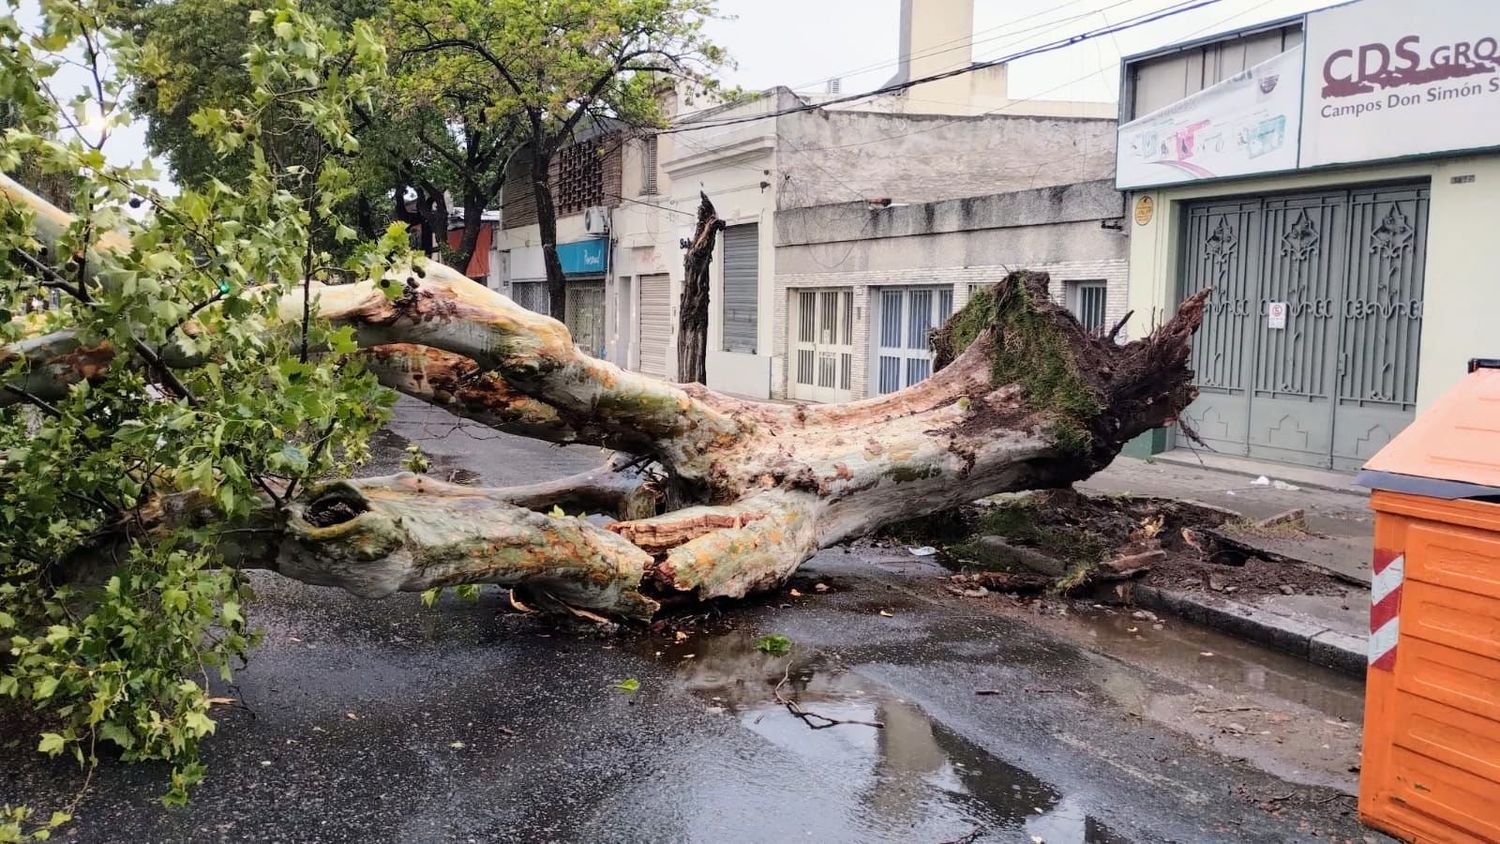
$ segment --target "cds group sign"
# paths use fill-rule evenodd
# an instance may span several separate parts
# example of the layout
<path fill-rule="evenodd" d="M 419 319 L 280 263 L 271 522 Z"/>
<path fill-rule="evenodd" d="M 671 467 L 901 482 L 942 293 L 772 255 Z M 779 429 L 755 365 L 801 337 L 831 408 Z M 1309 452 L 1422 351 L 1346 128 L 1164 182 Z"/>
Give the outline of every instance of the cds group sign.
<path fill-rule="evenodd" d="M 1365 0 L 1307 15 L 1300 166 L 1308 167 L 1500 146 L 1500 2 L 1468 0 L 1423 0 L 1419 5 L 1407 0 Z"/>

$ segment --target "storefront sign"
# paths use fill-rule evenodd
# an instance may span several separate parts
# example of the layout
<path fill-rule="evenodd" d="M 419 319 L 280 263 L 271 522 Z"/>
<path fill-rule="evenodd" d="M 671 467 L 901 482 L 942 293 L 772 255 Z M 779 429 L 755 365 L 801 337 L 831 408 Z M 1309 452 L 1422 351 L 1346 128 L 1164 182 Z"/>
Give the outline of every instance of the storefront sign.
<path fill-rule="evenodd" d="M 1126 189 L 1296 169 L 1302 51 L 1299 46 L 1165 108 L 1120 127 L 1117 150 L 1117 188 Z"/>
<path fill-rule="evenodd" d="M 1306 19 L 1306 69 L 1303 99 L 1301 167 L 1500 146 L 1500 2 L 1468 0 L 1365 0 L 1309 14 Z"/>
<path fill-rule="evenodd" d="M 605 272 L 608 239 L 599 238 L 569 243 L 558 244 L 557 252 L 565 275 L 599 275 Z"/>

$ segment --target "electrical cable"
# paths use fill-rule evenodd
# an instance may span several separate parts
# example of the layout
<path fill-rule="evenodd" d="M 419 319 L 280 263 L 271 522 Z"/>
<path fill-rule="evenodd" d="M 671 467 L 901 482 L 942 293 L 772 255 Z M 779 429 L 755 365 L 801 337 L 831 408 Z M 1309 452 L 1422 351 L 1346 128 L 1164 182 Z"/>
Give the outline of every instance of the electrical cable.
<path fill-rule="evenodd" d="M 696 122 L 655 130 L 654 134 L 675 134 L 747 123 L 790 114 L 823 109 L 833 105 L 867 99 L 884 94 L 899 92 L 925 84 L 983 70 L 1023 58 L 1055 51 L 1095 38 L 1123 31 L 1198 9 L 1218 4 L 1223 0 L 1188 0 L 1161 11 L 1140 15 L 1109 26 L 1098 28 L 1015 52 L 999 58 L 928 76 L 889 85 L 867 92 L 839 97 L 816 104 L 810 103 L 760 114 L 712 121 Z"/>

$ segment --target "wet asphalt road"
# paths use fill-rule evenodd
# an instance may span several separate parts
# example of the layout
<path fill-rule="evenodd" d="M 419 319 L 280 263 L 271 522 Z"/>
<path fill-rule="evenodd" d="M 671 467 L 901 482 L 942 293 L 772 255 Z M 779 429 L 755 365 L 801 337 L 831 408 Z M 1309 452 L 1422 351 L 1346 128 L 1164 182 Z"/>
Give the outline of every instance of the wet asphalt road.
<path fill-rule="evenodd" d="M 156 803 L 166 774 L 161 767 L 103 764 L 67 835 L 76 841 L 1043 841 L 1047 842 L 1364 840 L 1348 798 L 1328 789 L 1287 783 L 1144 717 L 1121 703 L 1120 687 L 1171 695 L 1170 682 L 1019 620 L 979 609 L 943 592 L 933 566 L 907 556 L 834 550 L 811 560 L 795 583 L 806 597 L 730 607 L 680 640 L 670 632 L 564 633 L 503 612 L 494 590 L 474 604 L 449 598 L 428 610 L 412 595 L 373 603 L 261 574 L 253 621 L 266 630 L 266 641 L 226 693 L 243 706 L 218 708 L 219 731 L 204 747 L 210 775 L 187 809 L 168 811 Z M 436 468 L 472 467 L 494 484 L 536 480 L 593 464 L 596 450 L 565 450 L 473 431 L 425 441 Z M 29 802 L 43 809 L 78 787 L 77 770 L 30 753 L 30 736 L 0 748 L 0 802 Z M 404 404 L 392 437 L 383 438 L 376 463 L 395 461 L 404 437 L 432 437 L 452 424 Z M 884 730 L 850 723 L 814 731 L 776 702 L 777 685 L 809 710 L 835 718 L 881 721 Z M 775 631 L 797 643 L 789 658 L 759 653 L 753 641 Z M 633 677 L 641 686 L 633 694 L 616 686 Z"/>

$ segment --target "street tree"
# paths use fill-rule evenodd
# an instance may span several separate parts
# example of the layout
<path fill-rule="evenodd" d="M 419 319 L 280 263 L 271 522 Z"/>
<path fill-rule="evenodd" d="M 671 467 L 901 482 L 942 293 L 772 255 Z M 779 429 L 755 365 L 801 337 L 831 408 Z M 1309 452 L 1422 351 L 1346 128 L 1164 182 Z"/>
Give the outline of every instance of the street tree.
<path fill-rule="evenodd" d="M 516 119 L 535 204 L 553 318 L 564 319 L 565 281 L 557 249 L 557 215 L 550 170 L 555 155 L 582 130 L 606 121 L 646 127 L 661 124 L 660 95 L 664 84 L 678 79 L 705 88 L 714 87 L 713 73 L 727 62 L 724 51 L 704 35 L 704 24 L 716 13 L 713 0 L 391 0 L 399 48 L 405 56 L 421 57 L 429 77 L 451 84 L 457 80 L 485 94 L 483 101 L 468 105 L 493 122 Z"/>
<path fill-rule="evenodd" d="M 37 749 L 91 764 L 100 743 L 115 745 L 127 760 L 171 759 L 174 803 L 204 774 L 196 746 L 212 729 L 204 671 L 227 673 L 254 643 L 239 572 L 252 567 L 370 597 L 488 583 L 508 588 L 517 607 L 604 622 L 646 622 L 665 605 L 737 597 L 778 586 L 819 549 L 997 492 L 1068 485 L 1107 465 L 1131 437 L 1169 421 L 1194 398 L 1188 351 L 1207 293 L 1192 297 L 1153 335 L 1122 345 L 1089 332 L 1048 296 L 1046 275 L 1017 271 L 977 294 L 933 339 L 942 369 L 921 384 L 871 400 L 817 407 L 754 402 L 632 373 L 580 352 L 563 325 L 410 250 L 403 226 L 353 248 L 342 265 L 315 244 L 318 230 L 354 235 L 339 219 L 358 111 L 374 112 L 388 62 L 381 40 L 363 23 L 343 34 L 284 0 L 252 16 L 246 63 L 254 86 L 240 105 L 202 109 L 192 120 L 220 156 L 245 155 L 250 170 L 239 186 L 217 180 L 166 198 L 143 186 L 152 172 L 109 165 L 98 139 L 59 133 L 57 96 L 46 87 L 65 49 L 94 42 L 123 68 L 148 58 L 104 25 L 95 0 L 44 0 L 44 31 L 30 36 L 0 17 L 0 74 L 23 119 L 0 140 L 0 171 L 26 162 L 74 180 L 75 213 L 65 213 L 8 177 L 0 176 L 0 635 L 0 697 L 31 708 L 43 722 Z M 495 490 L 456 485 L 415 473 L 378 478 L 351 477 L 396 390 L 507 432 L 558 443 L 602 445 L 619 455 L 597 470 L 557 481 Z M 278 166 L 264 148 L 268 114 L 320 144 L 319 167 Z M 63 103 L 100 109 L 106 127 L 120 123 L 120 81 L 101 71 L 88 91 Z M 21 306 L 39 290 L 58 294 L 57 306 L 26 315 Z M 27 831 L 26 809 L 12 809 L 0 838 Z"/>
<path fill-rule="evenodd" d="M 356 109 L 352 129 L 361 146 L 345 165 L 353 187 L 344 215 L 364 238 L 376 239 L 393 219 L 407 223 L 419 248 L 462 270 L 476 252 L 483 212 L 496 206 L 501 186 L 501 165 L 515 147 L 517 134 L 514 120 L 492 121 L 473 104 L 485 96 L 470 80 L 436 78 L 421 61 L 405 61 L 395 52 L 379 98 L 369 108 Z M 215 179 L 240 184 L 251 167 L 247 150 L 221 155 L 213 138 L 197 130 L 192 117 L 205 109 L 231 107 L 252 93 L 253 85 L 243 61 L 244 48 L 255 29 L 249 18 L 263 0 L 131 0 L 114 12 L 114 19 L 142 45 L 146 60 L 136 64 L 132 90 L 137 111 L 146 117 L 148 146 L 166 158 L 178 185 L 200 187 Z M 347 34 L 360 21 L 382 22 L 374 30 L 382 40 L 393 37 L 388 0 L 304 0 L 299 7 L 326 27 Z M 283 166 L 315 166 L 316 153 L 297 132 L 267 132 L 260 142 L 266 155 Z M 456 244 L 449 245 L 449 196 L 457 198 L 463 210 L 461 234 Z"/>
<path fill-rule="evenodd" d="M 382 274 L 408 251 L 399 229 L 359 250 L 342 269 L 314 246 L 318 232 L 353 235 L 333 214 L 349 193 L 345 157 L 358 149 L 349 115 L 379 87 L 387 56 L 372 28 L 358 24 L 347 34 L 325 27 L 287 2 L 247 17 L 248 41 L 238 47 L 251 88 L 234 108 L 201 110 L 195 120 L 217 155 L 244 162 L 243 178 L 186 187 L 176 198 L 158 195 L 150 166 L 115 166 L 104 155 L 112 133 L 128 118 L 123 71 L 152 60 L 105 22 L 117 10 L 94 0 L 42 0 L 40 31 L 26 33 L 10 16 L 0 17 L 0 92 L 14 107 L 15 121 L 0 141 L 0 171 L 26 170 L 66 182 L 75 215 L 65 215 L 8 180 L 0 213 L 0 361 L 6 409 L 0 412 L 0 699 L 27 705 L 41 717 L 38 749 L 92 766 L 95 752 L 112 745 L 126 761 L 165 759 L 174 764 L 168 801 L 179 803 L 204 772 L 195 748 L 212 728 L 205 675 L 227 673 L 255 640 L 243 617 L 244 585 L 215 549 L 221 537 L 252 536 L 258 499 L 289 501 L 314 478 L 359 460 L 366 436 L 383 421 L 390 394 L 348 355 L 303 356 L 306 348 L 352 347 L 352 331 L 334 332 L 305 312 L 280 319 L 275 298 L 309 281 Z M 121 361 L 65 392 L 48 394 L 16 349 L 63 325 L 94 349 L 118 350 Z M 175 526 L 123 547 L 98 542 L 125 524 L 158 520 L 165 491 L 188 489 L 217 515 L 214 520 Z M 317 150 L 318 166 L 278 165 L 266 145 L 292 131 Z M 33 831 L 22 807 L 9 807 L 0 822 L 0 840 Z M 64 90 L 57 71 L 68 61 L 83 64 L 84 91 Z M 194 368 L 170 368 L 184 354 L 203 362 Z M 28 313 L 37 299 L 53 304 Z"/>

